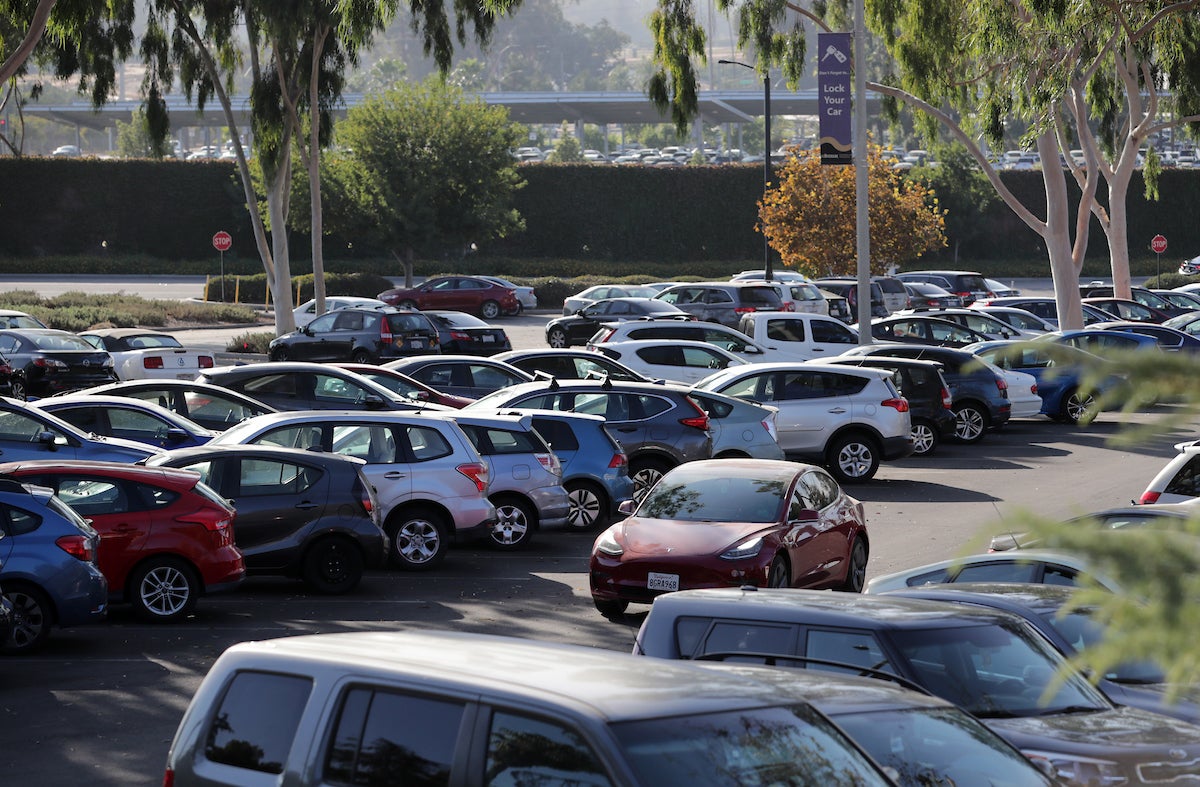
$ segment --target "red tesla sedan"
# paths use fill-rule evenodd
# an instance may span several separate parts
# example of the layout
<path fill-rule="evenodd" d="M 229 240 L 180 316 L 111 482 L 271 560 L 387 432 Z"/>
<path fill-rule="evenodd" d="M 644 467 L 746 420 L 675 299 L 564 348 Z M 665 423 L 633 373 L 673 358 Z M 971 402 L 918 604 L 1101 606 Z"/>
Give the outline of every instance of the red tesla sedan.
<path fill-rule="evenodd" d="M 389 305 L 424 310 L 457 310 L 479 315 L 486 320 L 492 320 L 504 314 L 515 314 L 520 306 L 515 290 L 483 278 L 468 276 L 443 276 L 431 279 L 412 289 L 396 288 L 380 293 L 377 297 Z"/>
<path fill-rule="evenodd" d="M 106 462 L 39 460 L 0 464 L 0 474 L 53 489 L 61 500 L 90 522 L 101 538 L 96 563 L 107 579 L 112 600 L 130 602 L 139 616 L 151 621 L 168 622 L 182 619 L 193 609 L 200 595 L 235 588 L 245 576 L 244 557 L 233 540 L 234 507 L 199 480 L 198 472 Z"/>
<path fill-rule="evenodd" d="M 666 473 L 625 520 L 610 527 L 595 540 L 590 561 L 590 589 L 596 608 L 607 617 L 620 617 L 629 603 L 651 603 L 656 595 L 674 590 L 749 585 L 768 587 L 827 588 L 858 592 L 863 588 L 869 548 L 863 504 L 845 494 L 825 469 L 812 465 L 779 460 L 714 459 L 684 463 Z"/>

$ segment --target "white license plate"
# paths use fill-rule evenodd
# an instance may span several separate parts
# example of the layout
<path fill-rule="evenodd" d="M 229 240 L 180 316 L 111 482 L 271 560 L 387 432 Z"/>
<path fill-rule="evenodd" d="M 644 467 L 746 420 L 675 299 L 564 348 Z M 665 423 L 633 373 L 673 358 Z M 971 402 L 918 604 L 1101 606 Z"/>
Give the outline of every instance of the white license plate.
<path fill-rule="evenodd" d="M 410 347 L 417 349 L 422 349 L 424 346 L 424 342 L 421 340 L 410 340 Z"/>
<path fill-rule="evenodd" d="M 486 343 L 487 342 L 495 342 L 495 337 L 491 335 L 482 335 L 482 341 Z"/>
<path fill-rule="evenodd" d="M 177 373 L 175 378 L 182 380 L 186 380 L 190 381 L 194 379 L 196 375 L 189 373 Z"/>
<path fill-rule="evenodd" d="M 677 591 L 679 588 L 679 576 L 674 574 L 666 574 L 654 572 L 648 572 L 647 587 L 650 590 L 668 591 Z"/>

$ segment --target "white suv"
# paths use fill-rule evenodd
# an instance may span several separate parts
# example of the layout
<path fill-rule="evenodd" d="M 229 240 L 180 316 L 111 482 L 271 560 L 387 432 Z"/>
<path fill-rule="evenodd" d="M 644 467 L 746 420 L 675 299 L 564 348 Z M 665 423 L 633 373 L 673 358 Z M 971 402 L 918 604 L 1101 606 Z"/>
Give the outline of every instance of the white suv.
<path fill-rule="evenodd" d="M 706 342 L 725 350 L 749 362 L 796 360 L 795 355 L 761 344 L 735 328 L 713 323 L 694 321 L 689 322 L 674 320 L 634 320 L 620 323 L 605 323 L 588 341 L 588 348 L 597 349 L 603 344 L 636 340 L 647 340 L 674 341 L 678 340 Z"/>
<path fill-rule="evenodd" d="M 1143 504 L 1166 503 L 1176 503 L 1188 501 L 1200 496 L 1200 441 L 1188 441 L 1174 445 L 1178 454 L 1170 460 L 1148 485 L 1137 502 Z"/>
<path fill-rule="evenodd" d="M 777 425 L 778 441 L 788 459 L 814 462 L 825 465 L 840 483 L 864 481 L 874 477 L 881 459 L 892 460 L 908 456 L 914 451 L 908 402 L 895 388 L 889 370 L 804 363 L 761 363 L 728 368 L 700 381 L 696 387 L 778 408 Z"/>
<path fill-rule="evenodd" d="M 392 541 L 392 561 L 399 567 L 417 571 L 431 568 L 443 560 L 451 542 L 487 537 L 498 513 L 488 498 L 490 468 L 456 422 L 443 414 L 418 415 L 395 412 L 331 411 L 296 411 L 258 416 L 239 423 L 212 440 L 210 444 L 262 444 L 325 451 L 359 458 L 367 462 L 362 470 L 377 491 L 383 528 Z"/>

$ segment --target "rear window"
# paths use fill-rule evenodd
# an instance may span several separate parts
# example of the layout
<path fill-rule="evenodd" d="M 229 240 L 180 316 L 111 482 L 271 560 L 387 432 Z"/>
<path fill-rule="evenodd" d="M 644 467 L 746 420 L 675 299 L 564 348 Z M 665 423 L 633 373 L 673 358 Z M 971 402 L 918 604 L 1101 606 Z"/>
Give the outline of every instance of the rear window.
<path fill-rule="evenodd" d="M 575 435 L 569 424 L 551 418 L 535 417 L 533 421 L 536 430 L 554 451 L 571 451 L 578 450 L 579 444 Z"/>
<path fill-rule="evenodd" d="M 394 333 L 429 332 L 433 331 L 432 326 L 426 318 L 417 314 L 391 314 L 386 317 L 390 330 Z"/>
<path fill-rule="evenodd" d="M 30 334 L 26 336 L 41 350 L 62 350 L 96 352 L 96 348 L 81 338 L 72 334 Z"/>
<path fill-rule="evenodd" d="M 990 291 L 982 276 L 968 275 L 956 276 L 956 284 L 962 291 L 985 292 Z"/>
<path fill-rule="evenodd" d="M 906 294 L 903 283 L 900 280 L 886 277 L 883 277 L 876 280 L 883 292 L 899 294 Z"/>
<path fill-rule="evenodd" d="M 312 688 L 312 681 L 307 677 L 247 671 L 238 673 L 230 683 L 212 720 L 205 746 L 205 756 L 211 761 L 246 769 L 275 774 L 282 773 L 292 746 L 294 736 Z"/>
<path fill-rule="evenodd" d="M 462 428 L 481 455 L 493 455 L 547 453 L 548 449 L 535 432 L 512 430 L 459 423 Z"/>
<path fill-rule="evenodd" d="M 766 286 L 760 287 L 747 287 L 739 288 L 742 303 L 749 305 L 777 307 L 782 307 L 782 301 L 776 290 L 772 287 Z"/>

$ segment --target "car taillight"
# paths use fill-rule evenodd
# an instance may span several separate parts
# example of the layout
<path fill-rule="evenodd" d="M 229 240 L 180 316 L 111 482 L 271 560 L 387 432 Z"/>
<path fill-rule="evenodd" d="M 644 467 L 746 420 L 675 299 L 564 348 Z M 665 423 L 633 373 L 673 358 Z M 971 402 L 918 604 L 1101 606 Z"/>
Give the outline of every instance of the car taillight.
<path fill-rule="evenodd" d="M 757 307 L 751 306 L 743 306 L 739 307 L 735 307 L 734 312 L 738 314 L 752 313 L 757 311 Z"/>
<path fill-rule="evenodd" d="M 615 329 L 602 329 L 605 331 L 601 337 L 596 341 L 601 342 L 608 342 L 613 334 L 615 333 Z"/>
<path fill-rule="evenodd" d="M 453 340 L 460 341 L 468 341 L 471 339 L 470 335 L 464 332 L 458 331 L 451 331 L 450 336 Z"/>
<path fill-rule="evenodd" d="M 703 430 L 707 430 L 709 426 L 709 419 L 707 414 L 691 399 L 687 397 L 687 401 L 693 408 L 698 413 L 694 416 L 683 418 L 678 421 L 683 425 Z"/>
<path fill-rule="evenodd" d="M 197 359 L 199 368 L 214 368 L 214 359 L 212 356 L 200 355 Z"/>
<path fill-rule="evenodd" d="M 162 783 L 162 787 L 174 787 L 174 770 L 169 768 L 165 770 Z"/>
<path fill-rule="evenodd" d="M 557 476 L 561 477 L 561 464 L 557 456 L 553 453 L 537 453 L 535 456 L 541 465 L 549 472 Z"/>
<path fill-rule="evenodd" d="M 1008 386 L 1006 381 L 997 375 L 996 380 L 996 384 L 998 389 L 1000 393 L 1003 398 L 1008 398 L 1007 390 Z"/>
<path fill-rule="evenodd" d="M 937 299 L 932 299 L 928 299 L 928 300 L 926 305 L 931 308 L 941 308 L 941 302 Z"/>
<path fill-rule="evenodd" d="M 371 514 L 374 508 L 374 502 L 370 494 L 368 489 L 363 482 L 361 478 L 355 479 L 354 489 L 358 493 L 361 504 L 366 513 Z"/>
<path fill-rule="evenodd" d="M 623 452 L 618 452 L 613 454 L 608 465 L 608 468 L 613 469 L 628 466 L 628 462 L 627 455 Z"/>
<path fill-rule="evenodd" d="M 227 511 L 220 511 L 212 509 L 201 509 L 189 514 L 177 516 L 177 521 L 200 525 L 206 530 L 213 532 L 219 532 L 227 530 L 233 524 L 233 516 Z"/>
<path fill-rule="evenodd" d="M 952 293 L 959 296 L 966 300 L 971 298 L 971 291 L 959 291 Z"/>
<path fill-rule="evenodd" d="M 1032 394 L 1034 395 L 1038 395 L 1038 387 L 1036 383 L 1035 383 L 1031 385 L 1030 389 Z"/>
<path fill-rule="evenodd" d="M 53 372 L 67 369 L 69 365 L 56 359 L 41 357 L 33 359 L 33 364 L 48 371 Z"/>
<path fill-rule="evenodd" d="M 902 413 L 909 411 L 909 405 L 908 400 L 902 397 L 885 399 L 881 402 L 881 406 L 893 408 Z"/>
<path fill-rule="evenodd" d="M 456 467 L 456 470 L 474 482 L 477 487 L 478 491 L 483 492 L 487 490 L 489 478 L 489 472 L 488 468 L 485 464 L 477 463 L 465 463 Z"/>
<path fill-rule="evenodd" d="M 795 312 L 795 304 L 792 302 L 788 302 L 782 305 L 781 311 L 790 312 Z"/>
<path fill-rule="evenodd" d="M 146 369 L 160 369 L 164 368 L 164 361 L 162 357 L 143 357 L 143 367 Z"/>
<path fill-rule="evenodd" d="M 952 404 L 953 398 L 949 389 L 945 387 L 942 387 L 941 392 L 941 398 L 944 409 L 952 409 Z"/>
<path fill-rule="evenodd" d="M 1145 491 L 1139 499 L 1139 504 L 1154 504 L 1159 500 L 1161 493 L 1156 491 Z"/>
<path fill-rule="evenodd" d="M 83 535 L 68 535 L 57 538 L 55 544 L 74 558 L 86 562 L 94 562 L 95 554 L 91 538 Z"/>
<path fill-rule="evenodd" d="M 391 327 L 386 319 L 382 319 L 380 322 L 380 341 L 384 344 L 392 344 L 394 339 Z"/>
<path fill-rule="evenodd" d="M 774 441 L 778 442 L 778 436 L 776 424 L 776 413 L 772 413 L 761 421 L 763 427 Z"/>

